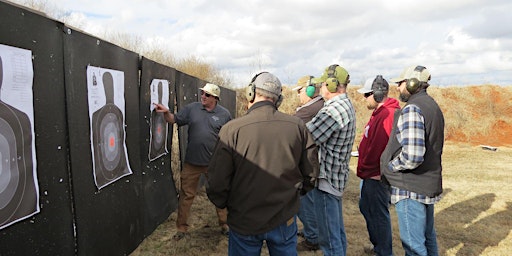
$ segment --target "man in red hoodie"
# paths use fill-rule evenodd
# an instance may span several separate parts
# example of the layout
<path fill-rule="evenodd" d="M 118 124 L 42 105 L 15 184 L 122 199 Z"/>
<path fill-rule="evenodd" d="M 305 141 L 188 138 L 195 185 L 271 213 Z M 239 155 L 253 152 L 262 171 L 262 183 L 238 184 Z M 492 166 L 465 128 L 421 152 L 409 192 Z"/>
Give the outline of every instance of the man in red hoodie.
<path fill-rule="evenodd" d="M 374 78 L 368 79 L 363 87 L 357 91 L 364 94 L 368 109 L 373 111 L 369 121 L 365 127 L 363 136 L 358 149 L 359 157 L 358 156 L 357 176 L 362 179 L 361 194 L 359 205 L 360 210 L 366 220 L 367 228 L 372 245 L 364 250 L 378 255 L 393 255 L 392 248 L 392 236 L 391 223 L 389 211 L 390 197 L 389 187 L 380 181 L 380 157 L 387 144 L 393 123 L 395 111 L 400 109 L 398 100 L 388 97 L 389 84 L 380 74 Z"/>

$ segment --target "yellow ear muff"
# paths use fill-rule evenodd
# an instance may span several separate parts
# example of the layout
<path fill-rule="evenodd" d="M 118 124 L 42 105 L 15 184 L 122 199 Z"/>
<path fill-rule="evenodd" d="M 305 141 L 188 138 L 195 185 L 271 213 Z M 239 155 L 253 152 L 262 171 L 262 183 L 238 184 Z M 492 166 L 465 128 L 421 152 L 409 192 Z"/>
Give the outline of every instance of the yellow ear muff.
<path fill-rule="evenodd" d="M 339 86 L 339 81 L 334 77 L 328 77 L 325 82 L 326 84 L 327 90 L 332 93 L 336 92 L 337 90 L 338 84 Z"/>

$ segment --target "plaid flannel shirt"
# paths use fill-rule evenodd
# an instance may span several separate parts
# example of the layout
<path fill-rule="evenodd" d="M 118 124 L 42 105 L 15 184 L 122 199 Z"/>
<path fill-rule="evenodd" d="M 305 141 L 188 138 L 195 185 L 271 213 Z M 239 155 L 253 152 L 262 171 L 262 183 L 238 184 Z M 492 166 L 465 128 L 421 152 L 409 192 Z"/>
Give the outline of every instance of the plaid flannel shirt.
<path fill-rule="evenodd" d="M 316 143 L 319 147 L 320 163 L 320 170 L 319 179 L 325 179 L 337 190 L 342 192 L 348 179 L 350 155 L 354 141 L 356 128 L 355 111 L 350 100 L 346 94 L 340 94 L 325 102 L 324 106 L 312 120 L 306 124 Z"/>

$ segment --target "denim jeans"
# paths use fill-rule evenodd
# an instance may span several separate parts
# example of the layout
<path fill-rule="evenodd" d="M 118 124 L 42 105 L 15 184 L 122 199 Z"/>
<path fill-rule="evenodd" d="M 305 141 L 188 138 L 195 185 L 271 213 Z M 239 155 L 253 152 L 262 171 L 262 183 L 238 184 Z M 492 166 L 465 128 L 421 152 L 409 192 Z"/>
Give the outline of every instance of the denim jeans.
<path fill-rule="evenodd" d="M 259 256 L 261 253 L 261 249 L 264 241 L 266 241 L 269 253 L 272 256 L 288 255 L 293 256 L 297 256 L 297 228 L 296 217 L 293 217 L 289 223 L 285 222 L 272 230 L 262 234 L 256 235 L 244 235 L 237 233 L 234 230 L 230 230 L 229 234 L 228 255 L 231 256 L 250 256 L 255 255 Z"/>
<path fill-rule="evenodd" d="M 406 255 L 434 256 L 438 256 L 438 248 L 436 238 L 436 233 L 434 225 L 434 204 L 424 204 L 412 199 L 402 199 L 395 204 L 396 213 L 397 213 L 400 235 L 403 247 Z"/>
<path fill-rule="evenodd" d="M 318 244 L 318 229 L 316 221 L 315 210 L 313 195 L 311 191 L 300 197 L 300 206 L 298 216 L 303 225 L 303 231 L 305 239 L 309 242 L 314 244 Z"/>
<path fill-rule="evenodd" d="M 393 255 L 392 248 L 392 232 L 390 215 L 389 211 L 390 199 L 390 194 L 389 187 L 378 180 L 370 179 L 364 179 L 361 189 L 361 197 L 359 203 L 359 208 L 366 221 L 366 224 L 370 240 L 374 247 L 374 252 L 378 255 L 384 255 L 388 256 Z"/>
<path fill-rule="evenodd" d="M 344 228 L 342 209 L 342 198 L 333 195 L 315 188 L 308 193 L 313 193 L 313 197 L 315 204 L 315 212 L 317 220 L 318 230 L 318 243 L 323 252 L 324 256 L 332 256 L 330 255 L 342 256 L 346 255 L 347 245 L 346 234 Z"/>

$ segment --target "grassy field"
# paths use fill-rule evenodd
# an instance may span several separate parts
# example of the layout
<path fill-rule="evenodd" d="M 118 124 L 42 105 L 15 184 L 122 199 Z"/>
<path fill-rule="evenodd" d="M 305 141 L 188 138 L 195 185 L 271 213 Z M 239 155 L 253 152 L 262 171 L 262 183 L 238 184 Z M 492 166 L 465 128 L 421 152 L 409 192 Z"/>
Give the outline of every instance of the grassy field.
<path fill-rule="evenodd" d="M 446 120 L 446 142 L 443 155 L 444 198 L 436 206 L 436 225 L 440 255 L 509 255 L 512 250 L 512 191 L 510 183 L 512 182 L 512 136 L 512 88 L 489 86 L 441 89 L 431 87 L 428 92 L 436 98 L 444 112 Z M 195 200 L 192 211 L 190 235 L 178 242 L 171 239 L 175 231 L 176 212 L 172 213 L 167 221 L 162 223 L 130 256 L 155 255 L 227 255 L 228 240 L 220 234 L 213 205 L 208 200 L 205 194 L 202 190 Z M 364 220 L 358 208 L 359 179 L 355 174 L 357 159 L 353 158 L 350 163 L 351 169 L 349 183 L 344 193 L 343 202 L 344 217 L 348 243 L 348 255 L 364 255 L 363 246 L 369 243 Z M 368 118 L 369 113 L 359 95 L 352 89 L 348 92 L 354 102 L 358 116 L 358 135 Z M 396 255 L 404 255 L 399 238 L 395 210 L 391 207 L 393 226 L 393 247 Z M 285 90 L 289 95 L 282 108 L 283 112 L 293 113 L 297 103 L 294 95 Z M 480 143 L 498 147 L 497 151 L 482 150 Z M 302 253 L 298 255 L 322 255 L 321 251 Z M 243 103 L 241 103 L 239 112 L 243 112 Z M 269 255 L 264 248 L 262 255 Z M 360 142 L 357 135 L 355 146 Z M 177 179 L 180 172 L 175 172 Z"/>

